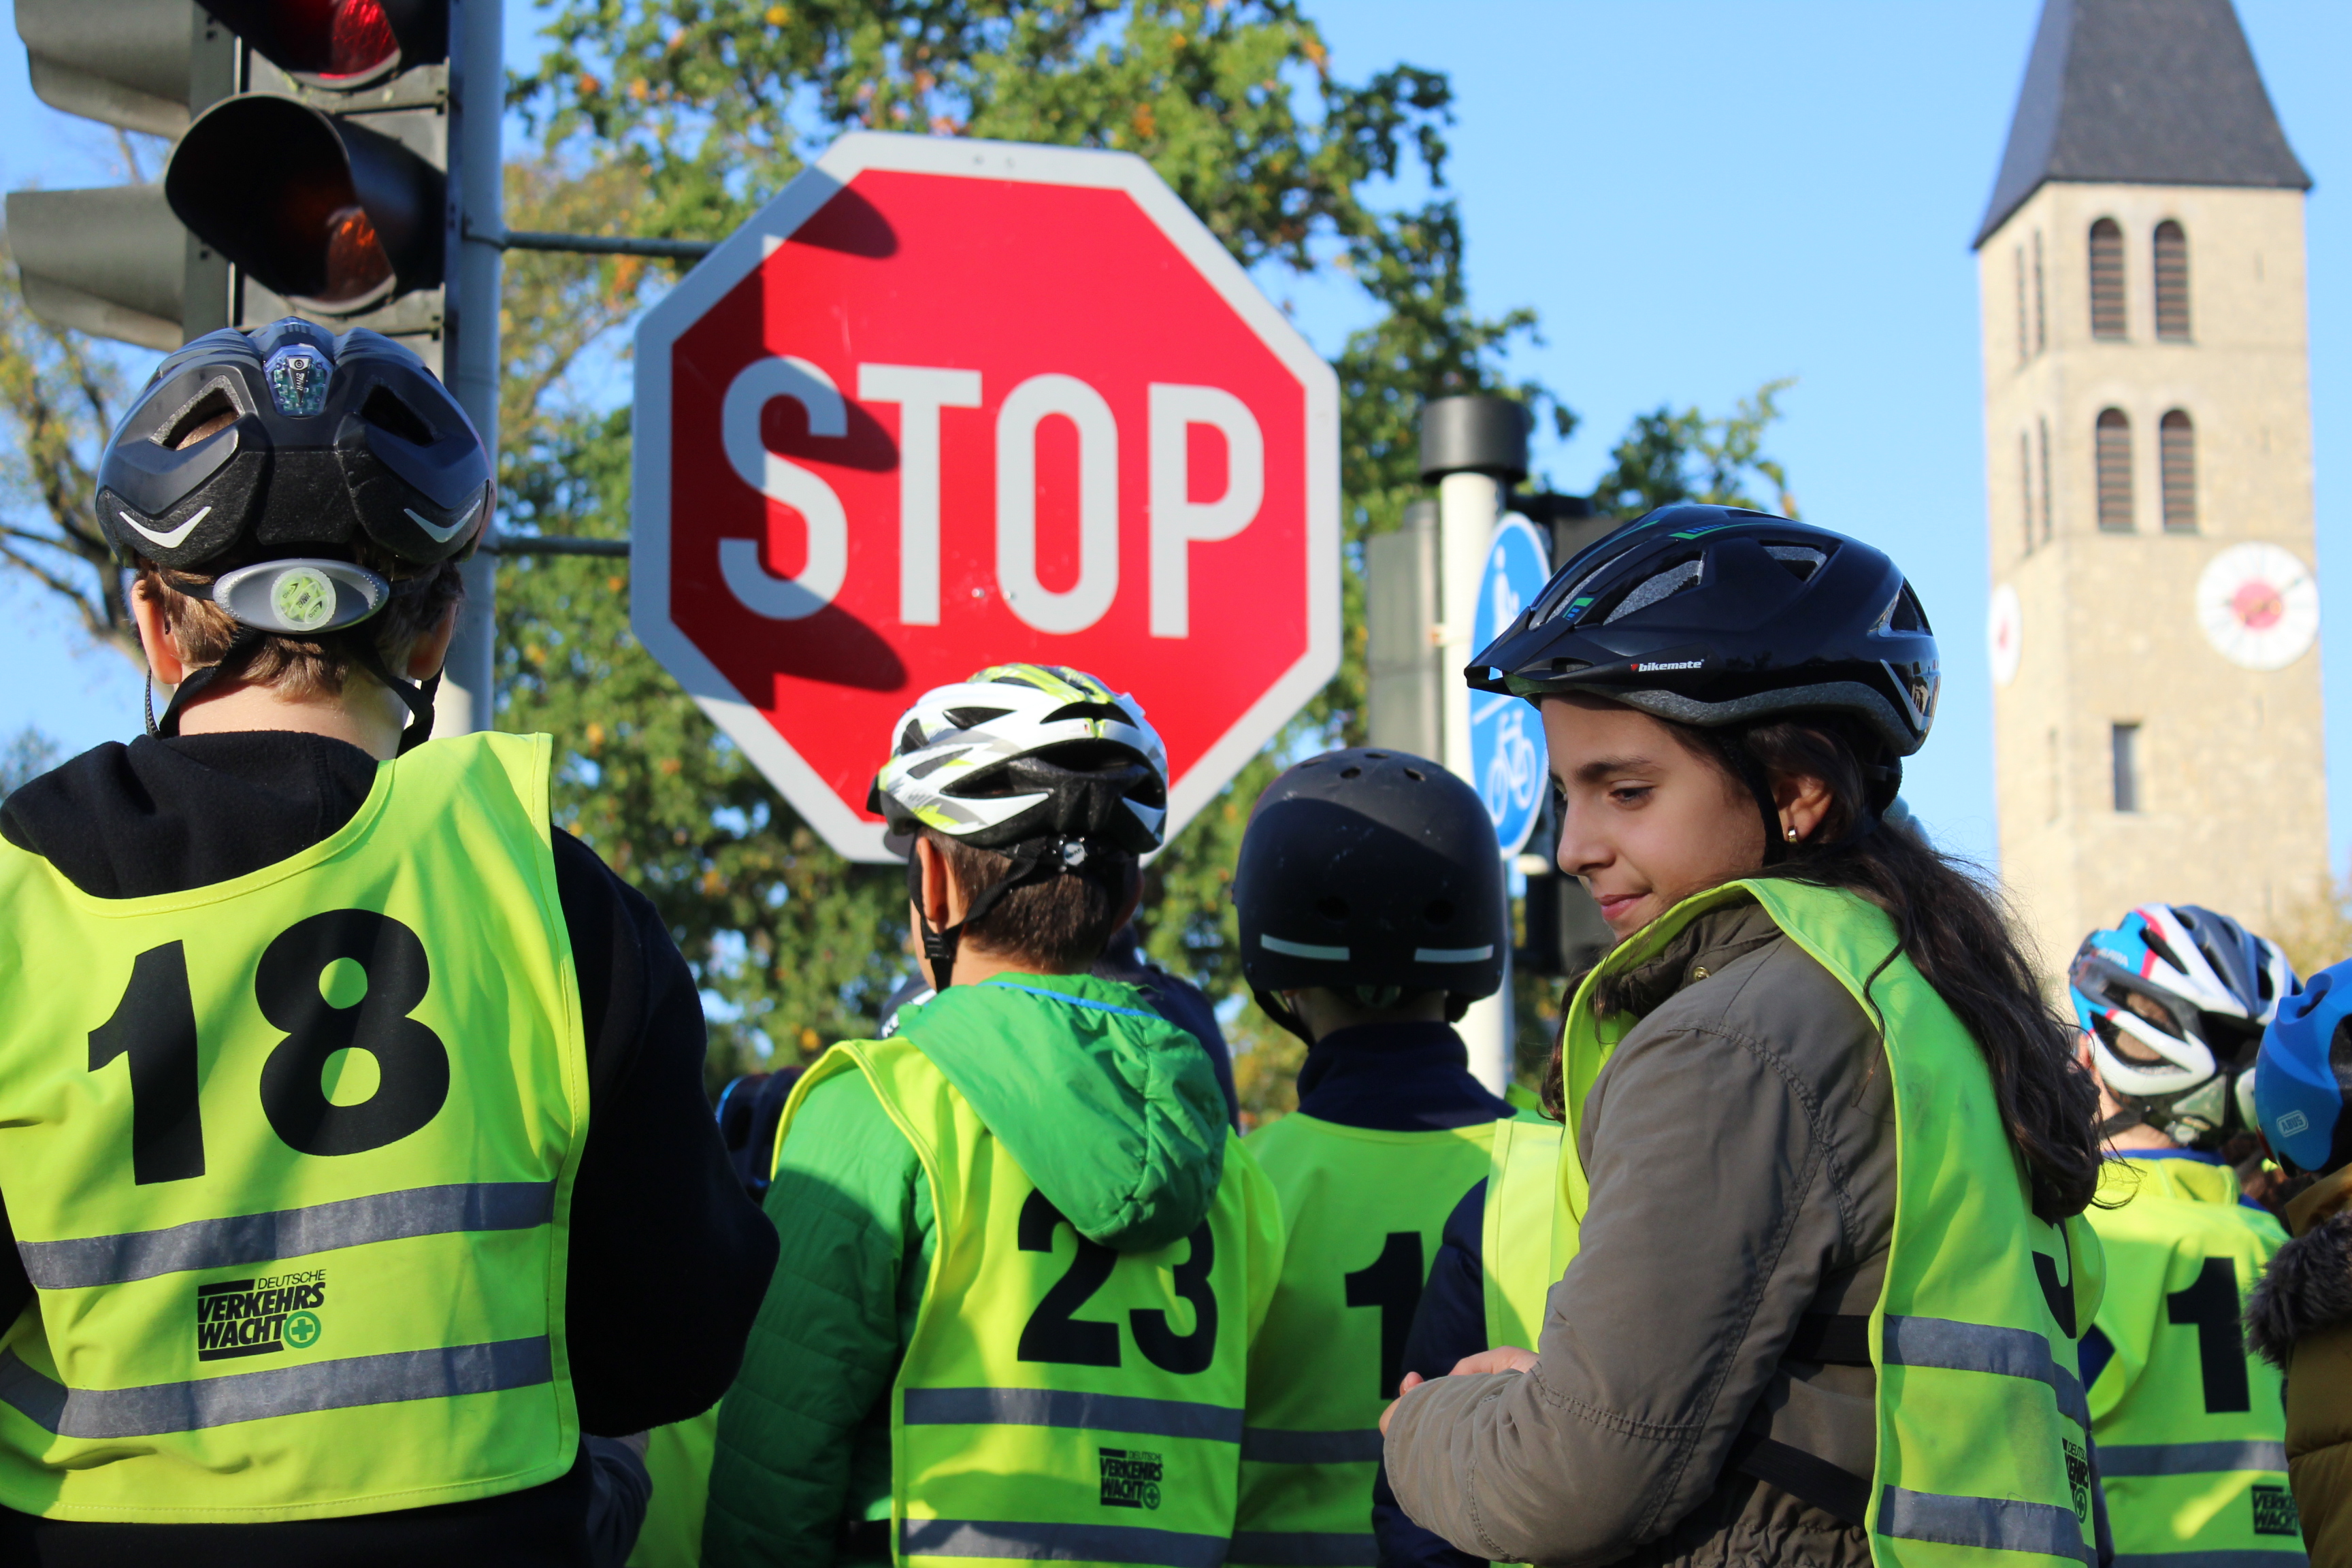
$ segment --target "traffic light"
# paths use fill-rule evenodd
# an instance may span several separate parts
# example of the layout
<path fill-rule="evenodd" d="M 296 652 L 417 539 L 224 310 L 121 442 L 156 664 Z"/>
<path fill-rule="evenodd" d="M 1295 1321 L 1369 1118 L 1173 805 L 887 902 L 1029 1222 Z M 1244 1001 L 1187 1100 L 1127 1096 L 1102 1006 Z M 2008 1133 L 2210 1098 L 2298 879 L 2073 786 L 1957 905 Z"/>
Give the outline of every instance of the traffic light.
<path fill-rule="evenodd" d="M 30 308 L 42 319 L 162 349 L 221 324 L 248 326 L 296 313 L 339 331 L 363 325 L 405 339 L 437 367 L 449 310 L 443 291 L 461 228 L 451 202 L 451 28 L 454 0 L 16 0 L 36 91 L 51 105 L 124 128 L 176 138 L 159 183 L 91 191 L 14 193 L 8 199 L 9 232 Z M 480 226 L 497 233 L 495 212 Z"/>
<path fill-rule="evenodd" d="M 240 326 L 297 313 L 340 331 L 361 325 L 410 339 L 432 363 L 446 319 L 443 288 L 456 236 L 448 204 L 451 0 L 202 0 L 204 8 L 238 41 L 240 90 L 197 113 L 173 149 L 162 184 L 169 206 L 189 231 L 233 264 L 232 310 Z"/>
<path fill-rule="evenodd" d="M 161 350 L 229 321 L 229 268 L 225 258 L 192 237 L 173 215 L 160 182 L 102 188 L 9 193 L 5 203 L 8 237 L 29 310 L 42 321 Z M 15 14 L 35 93 L 53 107 L 127 131 L 176 138 L 197 111 L 235 90 L 236 44 L 230 31 L 188 0 L 16 0 Z"/>

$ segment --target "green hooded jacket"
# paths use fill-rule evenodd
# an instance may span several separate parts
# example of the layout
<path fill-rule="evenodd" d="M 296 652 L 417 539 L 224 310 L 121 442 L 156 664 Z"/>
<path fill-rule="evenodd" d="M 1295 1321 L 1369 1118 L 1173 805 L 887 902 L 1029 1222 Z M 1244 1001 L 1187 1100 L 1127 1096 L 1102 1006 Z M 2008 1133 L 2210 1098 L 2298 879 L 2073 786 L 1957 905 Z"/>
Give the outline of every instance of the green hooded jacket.
<path fill-rule="evenodd" d="M 766 1203 L 782 1249 L 738 1379 L 721 1407 L 703 1533 L 703 1562 L 721 1565 L 887 1562 L 890 1500 L 888 1394 L 921 1303 L 935 1233 L 930 1196 L 915 1153 L 860 1074 L 843 1074 L 811 1091 L 783 1140 Z M 1186 1235 L 1205 1217 L 1223 1171 L 1227 1110 L 1211 1063 L 1190 1034 L 1150 1015 L 1132 986 L 1089 977 L 1003 974 L 901 1013 L 898 1031 L 929 1057 L 1055 1205 L 1088 1238 L 1118 1250 L 1150 1250 Z M 1136 1016 L 1068 1007 L 1064 996 L 1109 1004 Z"/>

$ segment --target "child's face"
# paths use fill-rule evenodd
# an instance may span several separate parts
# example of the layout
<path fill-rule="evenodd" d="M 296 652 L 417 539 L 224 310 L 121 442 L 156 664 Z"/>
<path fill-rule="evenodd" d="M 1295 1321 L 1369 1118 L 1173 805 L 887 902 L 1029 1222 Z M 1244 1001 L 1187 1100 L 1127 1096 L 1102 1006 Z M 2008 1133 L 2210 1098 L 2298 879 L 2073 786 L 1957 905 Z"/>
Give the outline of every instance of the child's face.
<path fill-rule="evenodd" d="M 1760 868 L 1764 854 L 1763 826 L 1751 798 L 1721 766 L 1693 754 L 1663 722 L 1637 710 L 1595 698 L 1547 699 L 1541 706 L 1552 777 L 1565 802 L 1557 862 L 1562 872 L 1581 878 L 1619 940 L 1631 935 L 1682 900 Z"/>

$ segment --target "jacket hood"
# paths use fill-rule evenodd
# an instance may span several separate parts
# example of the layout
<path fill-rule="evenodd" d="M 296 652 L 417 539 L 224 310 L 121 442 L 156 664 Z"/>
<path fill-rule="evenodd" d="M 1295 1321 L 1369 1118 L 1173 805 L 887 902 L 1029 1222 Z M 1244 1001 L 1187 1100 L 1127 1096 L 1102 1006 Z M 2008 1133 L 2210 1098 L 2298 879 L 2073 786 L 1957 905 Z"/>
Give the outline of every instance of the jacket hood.
<path fill-rule="evenodd" d="M 1207 1215 L 1222 1173 L 1228 1127 L 1226 1107 L 1213 1067 L 1194 1037 L 1150 1011 L 1135 987 L 1089 977 L 1003 974 L 975 985 L 959 985 L 901 1016 L 898 1033 L 911 1040 L 953 1085 L 1038 1187 L 1083 1237 L 1122 1251 L 1145 1251 L 1170 1244 L 1190 1234 Z"/>

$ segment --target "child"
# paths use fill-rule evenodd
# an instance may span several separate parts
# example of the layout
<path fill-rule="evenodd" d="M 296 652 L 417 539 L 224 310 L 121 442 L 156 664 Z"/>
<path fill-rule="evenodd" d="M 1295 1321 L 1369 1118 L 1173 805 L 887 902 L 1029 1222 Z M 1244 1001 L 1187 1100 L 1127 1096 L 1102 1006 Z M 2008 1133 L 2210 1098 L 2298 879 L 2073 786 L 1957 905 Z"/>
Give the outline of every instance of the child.
<path fill-rule="evenodd" d="M 0 1264 L 0 1561 L 583 1563 L 593 1486 L 581 1433 L 620 1436 L 693 1415 L 725 1389 L 773 1258 L 773 1234 L 730 1177 L 700 1089 L 705 1035 L 693 979 L 652 908 L 549 819 L 549 739 L 483 733 L 429 742 L 432 688 L 455 625 L 458 571 L 490 511 L 491 463 L 462 412 L 410 352 L 366 330 L 334 337 L 292 318 L 254 332 L 214 331 L 164 360 L 100 458 L 98 517 L 120 559 L 137 573 L 131 603 L 152 670 L 177 689 L 154 735 L 93 750 L 12 794 L 0 822 L 0 1188 L 14 1241 Z M 675 1311 L 675 1281 L 695 1282 L 692 1332 L 646 1333 Z"/>
<path fill-rule="evenodd" d="M 1570 1004 L 1561 1071 L 1543 1087 L 1568 1121 L 1559 1201 L 1577 1223 L 1577 1253 L 1550 1295 L 1538 1352 L 1506 1346 L 1405 1392 L 1384 1419 L 1386 1472 L 1407 1515 L 1464 1551 L 1496 1561 L 1652 1561 L 1863 1565 L 1914 1539 L 2089 1559 L 2099 1534 L 2074 1342 L 2095 1309 L 2095 1238 L 2078 1218 L 2098 1181 L 2093 1090 L 1998 909 L 1977 883 L 1887 819 L 1906 757 L 1926 741 L 1939 680 L 1936 642 L 1909 584 L 1883 552 L 1830 531 L 1736 508 L 1665 507 L 1582 552 L 1470 669 L 1475 685 L 1538 703 L 1560 803 L 1559 868 L 1584 879 L 1619 942 Z"/>
<path fill-rule="evenodd" d="M 876 787 L 877 808 L 908 848 L 908 902 L 936 996 L 902 1011 L 889 1040 L 837 1046 L 796 1085 L 781 1132 L 768 1212 L 791 1217 L 784 1252 L 739 1382 L 720 1408 L 701 1556 L 712 1565 L 886 1563 L 896 1553 L 1122 1562 L 1214 1562 L 1234 1525 L 1248 1341 L 1265 1314 L 1279 1256 L 1279 1221 L 1264 1178 L 1233 1136 L 1213 1071 L 1194 1039 L 1149 1009 L 1134 988 L 1086 973 L 1139 897 L 1138 856 L 1159 844 L 1168 786 L 1161 744 L 1132 700 L 1073 669 L 1010 664 L 925 694 L 901 721 Z"/>
<path fill-rule="evenodd" d="M 1398 1387 L 1403 1342 L 1452 1200 L 1486 1173 L 1496 1128 L 1518 1113 L 1470 1075 L 1465 1047 L 1450 1025 L 1501 984 L 1507 942 L 1502 864 L 1491 820 L 1476 793 L 1438 764 L 1394 750 L 1347 749 L 1307 760 L 1283 773 L 1255 805 L 1233 882 L 1245 974 L 1265 1010 L 1310 1046 L 1298 1079 L 1298 1109 L 1246 1140 L 1280 1196 L 1286 1237 L 1282 1280 L 1253 1354 L 1241 1518 L 1229 1563 L 1373 1563 L 1372 1487 L 1380 1454 L 1377 1415 Z"/>

